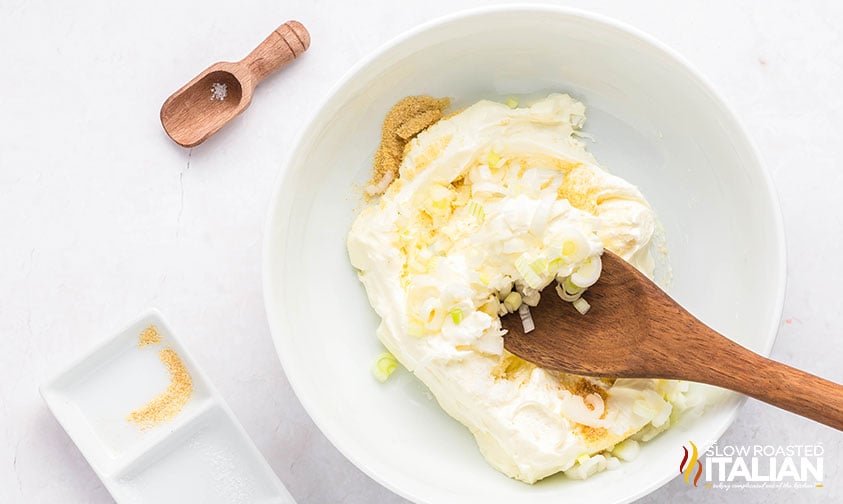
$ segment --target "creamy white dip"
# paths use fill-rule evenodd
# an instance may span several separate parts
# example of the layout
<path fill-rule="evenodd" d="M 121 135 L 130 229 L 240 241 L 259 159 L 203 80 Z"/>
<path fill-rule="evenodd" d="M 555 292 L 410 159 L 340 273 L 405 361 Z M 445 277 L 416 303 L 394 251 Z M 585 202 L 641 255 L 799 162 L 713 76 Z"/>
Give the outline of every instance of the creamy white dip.
<path fill-rule="evenodd" d="M 373 307 L 382 319 L 376 335 L 397 360 L 427 385 L 443 409 L 470 429 L 488 463 L 511 477 L 530 483 L 560 471 L 579 479 L 635 456 L 638 440 L 646 440 L 668 427 L 678 411 L 687 407 L 685 383 L 643 379 L 595 380 L 546 371 L 505 352 L 499 315 L 507 313 L 500 301 L 514 289 L 533 307 L 538 301 L 538 291 L 556 280 L 587 288 L 599 277 L 602 248 L 611 249 L 650 276 L 654 270 L 650 247 L 656 217 L 637 187 L 601 169 L 574 133 L 585 122 L 585 106 L 567 95 L 553 94 L 529 107 L 517 108 L 483 100 L 425 130 L 409 143 L 398 176 L 378 200 L 360 212 L 348 236 L 348 253 Z"/>

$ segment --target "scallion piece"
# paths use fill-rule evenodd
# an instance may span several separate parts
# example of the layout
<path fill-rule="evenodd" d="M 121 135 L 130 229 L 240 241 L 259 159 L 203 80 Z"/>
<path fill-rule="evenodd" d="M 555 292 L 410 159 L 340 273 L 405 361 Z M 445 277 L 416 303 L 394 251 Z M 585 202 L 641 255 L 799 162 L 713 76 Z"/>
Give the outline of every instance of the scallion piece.
<path fill-rule="evenodd" d="M 530 310 L 529 306 L 526 304 L 522 304 L 518 310 L 519 315 L 521 319 L 524 332 L 526 334 L 534 330 L 535 326 Z"/>
<path fill-rule="evenodd" d="M 483 206 L 475 201 L 471 200 L 468 204 L 468 208 L 469 214 L 480 222 L 483 222 L 485 218 L 485 212 Z"/>
<path fill-rule="evenodd" d="M 510 292 L 504 299 L 503 303 L 509 313 L 512 313 L 519 309 L 522 303 L 522 299 L 521 295 L 517 292 Z"/>
<path fill-rule="evenodd" d="M 580 297 L 572 302 L 574 307 L 580 314 L 584 315 L 590 310 L 590 305 L 584 298 Z"/>
<path fill-rule="evenodd" d="M 460 324 L 460 323 L 463 319 L 463 313 L 461 309 L 459 308 L 453 308 L 450 312 L 451 317 L 454 324 Z"/>
<path fill-rule="evenodd" d="M 386 381 L 393 372 L 397 369 L 398 363 L 394 356 L 388 352 L 384 352 L 377 356 L 375 363 L 372 368 L 372 373 L 375 378 L 382 383 Z"/>
<path fill-rule="evenodd" d="M 493 151 L 490 151 L 487 156 L 487 163 L 489 167 L 494 169 L 499 168 L 501 163 L 501 159 L 499 155 Z"/>

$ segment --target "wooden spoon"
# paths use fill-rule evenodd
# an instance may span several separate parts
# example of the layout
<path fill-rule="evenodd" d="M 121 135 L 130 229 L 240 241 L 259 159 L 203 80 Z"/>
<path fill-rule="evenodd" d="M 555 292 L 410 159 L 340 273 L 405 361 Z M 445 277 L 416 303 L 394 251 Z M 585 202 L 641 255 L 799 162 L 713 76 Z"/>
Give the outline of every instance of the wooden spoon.
<path fill-rule="evenodd" d="M 298 21 L 288 21 L 274 31 L 244 59 L 236 63 L 218 62 L 211 66 L 169 97 L 162 106 L 160 116 L 165 131 L 178 144 L 185 147 L 192 147 L 201 143 L 249 106 L 252 99 L 254 89 L 263 79 L 292 61 L 309 48 L 310 42 L 309 32 Z"/>
<path fill-rule="evenodd" d="M 504 338 L 505 348 L 512 353 L 541 367 L 586 376 L 678 379 L 705 383 L 731 389 L 843 431 L 843 386 L 761 356 L 737 344 L 705 325 L 678 304 L 643 274 L 615 254 L 605 251 L 602 257 L 603 270 L 599 279 L 583 296 L 592 306 L 583 316 L 569 303 L 562 301 L 552 288 L 545 291 L 538 306 L 530 308 L 536 329 L 525 335 L 519 315 L 502 317 L 502 325 L 508 332 Z"/>

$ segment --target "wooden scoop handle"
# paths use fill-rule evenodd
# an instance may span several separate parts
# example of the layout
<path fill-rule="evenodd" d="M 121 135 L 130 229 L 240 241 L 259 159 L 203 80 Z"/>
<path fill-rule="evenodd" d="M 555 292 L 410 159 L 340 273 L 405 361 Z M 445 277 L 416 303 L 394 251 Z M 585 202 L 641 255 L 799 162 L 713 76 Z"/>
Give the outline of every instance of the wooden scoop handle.
<path fill-rule="evenodd" d="M 728 388 L 789 411 L 814 420 L 839 430 L 843 430 L 843 386 L 759 355 L 712 331 L 708 337 L 695 342 L 699 348 L 686 354 L 685 370 L 683 378 Z"/>
<path fill-rule="evenodd" d="M 280 26 L 275 30 L 247 56 L 239 64 L 247 66 L 251 75 L 253 87 L 268 76 L 292 61 L 310 47 L 310 37 L 308 32 L 302 24 L 297 21 L 288 21 Z"/>

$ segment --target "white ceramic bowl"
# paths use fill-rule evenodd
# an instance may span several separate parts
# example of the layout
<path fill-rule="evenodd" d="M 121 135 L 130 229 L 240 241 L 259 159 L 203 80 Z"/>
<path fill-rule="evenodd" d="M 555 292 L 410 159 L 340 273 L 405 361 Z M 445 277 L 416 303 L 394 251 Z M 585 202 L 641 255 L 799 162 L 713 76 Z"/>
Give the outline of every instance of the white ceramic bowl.
<path fill-rule="evenodd" d="M 752 144 L 716 93 L 680 56 L 648 36 L 615 21 L 579 11 L 551 7 L 511 6 L 469 11 L 428 23 L 387 44 L 343 77 L 294 145 L 270 208 L 265 237 L 264 282 L 266 308 L 275 344 L 287 375 L 302 404 L 332 443 L 362 470 L 393 491 L 417 502 L 500 503 L 621 502 L 641 497 L 677 475 L 683 444 L 691 440 L 706 447 L 732 423 L 741 399 L 733 393 L 714 393 L 706 413 L 698 419 L 685 419 L 645 446 L 636 460 L 582 482 L 554 476 L 532 486 L 505 477 L 486 464 L 467 429 L 444 413 L 416 379 L 401 369 L 385 384 L 376 383 L 369 371 L 374 358 L 382 349 L 374 334 L 377 320 L 346 256 L 345 236 L 361 204 L 360 188 L 368 180 L 384 114 L 400 98 L 418 93 L 453 97 L 457 108 L 480 99 L 565 91 L 584 101 L 588 108 L 587 130 L 597 141 L 589 148 L 606 168 L 639 186 L 663 221 L 673 270 L 672 296 L 708 324 L 758 353 L 770 351 L 780 319 L 785 283 L 783 229 L 775 193 Z"/>

